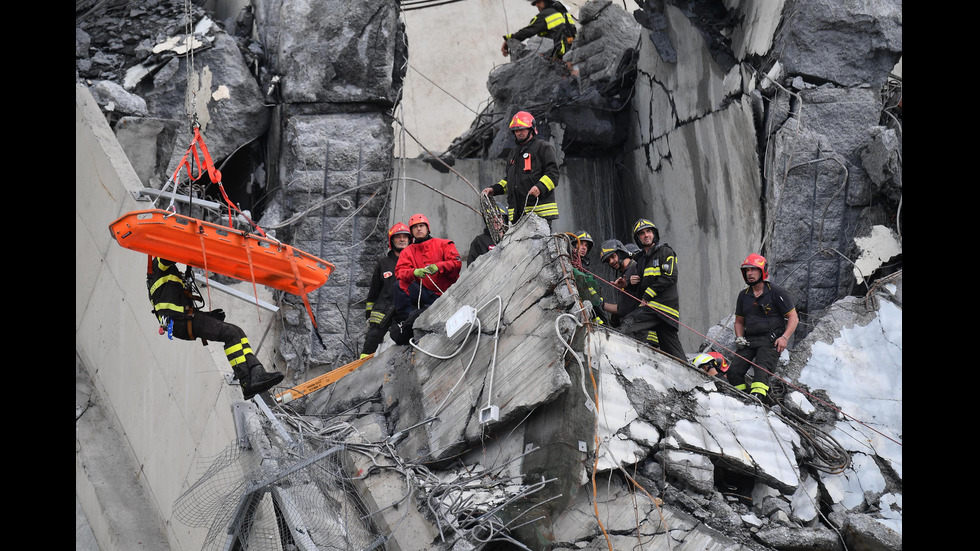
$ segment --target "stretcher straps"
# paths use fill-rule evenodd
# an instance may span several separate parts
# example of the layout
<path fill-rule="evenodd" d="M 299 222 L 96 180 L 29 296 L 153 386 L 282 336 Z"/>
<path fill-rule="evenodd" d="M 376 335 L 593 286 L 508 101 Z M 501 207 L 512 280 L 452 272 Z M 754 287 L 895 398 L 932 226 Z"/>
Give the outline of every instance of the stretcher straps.
<path fill-rule="evenodd" d="M 300 276 L 299 270 L 296 264 L 295 255 L 292 247 L 286 244 L 285 249 L 285 254 L 289 257 L 290 263 L 300 295 L 306 308 L 321 346 L 325 346 L 319 333 L 317 323 L 310 304 L 304 285 Z"/>
<path fill-rule="evenodd" d="M 250 273 L 251 282 L 253 287 L 253 292 L 256 300 L 257 316 L 260 323 L 261 321 L 261 315 L 259 307 L 259 300 L 257 294 L 257 289 L 255 281 L 253 264 L 252 260 L 251 249 L 248 243 L 248 234 L 245 234 L 243 242 L 247 255 Z M 294 274 L 295 272 L 295 266 L 294 268 Z"/>
<path fill-rule="evenodd" d="M 203 227 L 198 221 L 198 234 L 200 239 L 202 256 L 204 267 L 204 275 L 208 298 L 208 304 L 212 304 L 211 299 L 207 263 L 207 256 L 205 248 L 205 241 Z"/>
<path fill-rule="evenodd" d="M 228 197 L 222 183 L 222 176 L 213 161 L 198 125 L 194 125 L 193 129 L 194 137 L 186 153 L 179 163 L 171 179 L 176 183 L 179 173 L 182 168 L 186 170 L 188 177 L 195 181 L 199 179 L 205 169 L 212 183 L 217 184 L 226 203 L 229 207 L 229 227 L 233 227 L 233 220 L 231 211 L 234 210 L 244 217 L 259 234 L 266 238 L 265 233 L 256 223 L 246 216 Z M 190 162 L 188 160 L 188 156 L 192 156 L 197 172 L 192 174 Z"/>

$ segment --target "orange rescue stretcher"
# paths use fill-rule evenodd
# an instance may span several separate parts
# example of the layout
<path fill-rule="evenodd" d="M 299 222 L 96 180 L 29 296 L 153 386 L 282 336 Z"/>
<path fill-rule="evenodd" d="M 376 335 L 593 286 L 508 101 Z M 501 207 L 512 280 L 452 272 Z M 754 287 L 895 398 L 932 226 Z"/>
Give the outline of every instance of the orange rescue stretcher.
<path fill-rule="evenodd" d="M 211 223 L 160 209 L 149 209 L 130 212 L 110 224 L 109 229 L 113 238 L 124 248 L 188 265 L 256 284 L 261 284 L 302 297 L 309 314 L 313 318 L 307 294 L 324 285 L 334 268 L 333 264 L 276 240 L 224 226 Z"/>

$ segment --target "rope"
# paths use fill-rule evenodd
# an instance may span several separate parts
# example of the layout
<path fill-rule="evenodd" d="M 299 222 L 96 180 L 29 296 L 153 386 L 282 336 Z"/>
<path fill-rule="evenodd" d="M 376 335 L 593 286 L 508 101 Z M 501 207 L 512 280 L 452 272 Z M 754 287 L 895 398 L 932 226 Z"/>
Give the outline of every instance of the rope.
<path fill-rule="evenodd" d="M 680 326 L 698 335 L 704 339 L 749 363 L 753 367 L 767 373 L 774 378 L 797 390 L 827 407 L 856 422 L 902 447 L 902 443 L 874 428 L 857 418 L 837 408 L 807 391 L 789 382 L 757 364 L 718 342 L 667 314 L 652 307 L 644 300 L 633 296 L 624 290 L 614 285 L 600 276 L 590 271 L 583 266 L 581 270 L 592 275 L 598 280 L 612 287 L 623 294 L 639 302 L 639 306 L 647 306 L 663 318 L 674 321 Z"/>

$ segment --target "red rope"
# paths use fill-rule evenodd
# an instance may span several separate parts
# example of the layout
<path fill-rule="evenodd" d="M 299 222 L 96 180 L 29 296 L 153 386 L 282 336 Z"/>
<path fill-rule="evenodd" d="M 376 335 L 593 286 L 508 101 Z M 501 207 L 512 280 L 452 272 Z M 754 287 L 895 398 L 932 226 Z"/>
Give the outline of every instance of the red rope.
<path fill-rule="evenodd" d="M 212 183 L 217 184 L 224 200 L 229 207 L 228 218 L 228 226 L 233 228 L 232 210 L 236 211 L 263 237 L 267 237 L 264 231 L 235 205 L 228 196 L 223 186 L 221 173 L 214 164 L 198 125 L 195 124 L 193 128 L 194 136 L 187 151 L 179 163 L 172 177 L 173 182 L 177 181 L 181 169 L 185 170 L 189 179 L 195 181 L 201 178 L 205 169 Z M 196 170 L 196 175 L 192 174 L 189 157 L 193 159 Z"/>
<path fill-rule="evenodd" d="M 651 306 L 644 300 L 633 296 L 582 266 L 579 269 L 593 276 L 600 281 L 612 287 L 625 295 L 638 301 L 641 306 L 646 306 L 650 308 L 655 312 L 667 319 L 675 321 L 678 325 L 683 327 L 702 337 L 702 338 L 742 359 L 754 367 L 764 372 L 817 401 L 873 431 L 901 446 L 902 443 L 870 426 L 853 416 L 848 414 L 801 388 L 796 386 L 744 357 L 732 350 L 711 339 L 705 335 L 664 313 Z"/>

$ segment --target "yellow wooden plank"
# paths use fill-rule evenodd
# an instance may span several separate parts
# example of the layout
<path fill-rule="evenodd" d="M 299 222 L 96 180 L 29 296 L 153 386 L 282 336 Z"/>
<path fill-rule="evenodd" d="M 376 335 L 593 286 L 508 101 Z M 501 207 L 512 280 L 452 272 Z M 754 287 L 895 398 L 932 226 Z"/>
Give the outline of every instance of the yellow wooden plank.
<path fill-rule="evenodd" d="M 310 394 L 329 385 L 334 383 L 355 370 L 368 360 L 374 357 L 374 353 L 366 356 L 294 387 L 275 396 L 276 402 L 285 404 L 291 401 Z"/>

